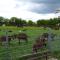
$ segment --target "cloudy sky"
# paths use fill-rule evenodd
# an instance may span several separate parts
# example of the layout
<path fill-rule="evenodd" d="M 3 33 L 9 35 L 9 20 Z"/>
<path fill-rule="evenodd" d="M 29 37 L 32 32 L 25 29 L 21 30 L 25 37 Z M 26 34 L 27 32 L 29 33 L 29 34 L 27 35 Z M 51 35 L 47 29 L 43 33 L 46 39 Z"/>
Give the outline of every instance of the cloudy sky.
<path fill-rule="evenodd" d="M 0 0 L 0 16 L 2 16 L 7 18 L 14 17 L 12 16 L 24 19 L 28 19 L 26 20 L 30 19 L 28 20 L 32 19 L 34 21 L 35 20 L 42 19 L 46 19 L 53 18 L 60 15 L 60 13 L 55 14 L 56 11 L 54 10 L 60 9 L 60 0 Z"/>

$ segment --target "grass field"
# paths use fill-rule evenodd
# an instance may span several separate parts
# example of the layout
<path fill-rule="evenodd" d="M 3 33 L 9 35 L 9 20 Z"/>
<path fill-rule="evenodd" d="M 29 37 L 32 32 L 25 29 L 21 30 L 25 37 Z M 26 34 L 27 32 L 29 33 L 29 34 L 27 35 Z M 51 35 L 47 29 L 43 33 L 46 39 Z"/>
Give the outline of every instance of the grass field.
<path fill-rule="evenodd" d="M 5 35 L 5 30 L 12 30 L 14 32 L 9 32 L 8 35 L 11 35 L 15 33 L 18 34 L 20 30 L 26 29 L 27 30 L 23 32 L 25 33 L 29 36 L 28 41 L 28 43 L 26 43 L 23 41 L 22 40 L 20 45 L 18 44 L 18 40 L 16 39 L 11 41 L 10 45 L 8 49 L 10 51 L 8 51 L 12 57 L 13 60 L 15 60 L 21 56 L 23 56 L 23 55 L 32 53 L 32 46 L 38 36 L 45 32 L 49 32 L 49 31 L 46 27 L 45 31 L 42 27 L 29 27 L 19 28 L 12 26 L 14 27 L 9 26 L 11 27 L 6 26 L 8 27 L 0 27 L 1 32 L 0 30 L 0 36 Z M 51 42 L 52 53 L 53 52 L 55 53 L 52 55 L 56 55 L 59 59 L 60 57 L 60 53 L 59 55 L 60 51 L 60 39 L 57 39 L 58 36 L 59 38 L 60 36 L 60 30 L 53 30 L 50 32 L 57 34 L 57 37 L 56 36 L 54 40 L 54 41 Z M 0 60 L 3 60 L 4 55 L 7 50 L 5 50 L 7 49 L 3 47 L 5 46 L 0 46 Z M 41 51 L 40 49 L 39 51 Z M 44 47 L 44 49 L 45 49 L 45 48 Z"/>

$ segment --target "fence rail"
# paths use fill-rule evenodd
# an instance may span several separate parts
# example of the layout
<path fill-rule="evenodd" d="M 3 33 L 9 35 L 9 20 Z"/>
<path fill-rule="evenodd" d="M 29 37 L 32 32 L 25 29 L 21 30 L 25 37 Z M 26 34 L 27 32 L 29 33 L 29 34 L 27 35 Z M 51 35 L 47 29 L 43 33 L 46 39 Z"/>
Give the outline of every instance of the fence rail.
<path fill-rule="evenodd" d="M 46 51 L 34 53 L 21 56 L 16 60 L 31 60 L 44 58 L 46 60 L 49 58 L 47 57 L 51 55 L 50 54 L 49 50 L 46 50 Z"/>

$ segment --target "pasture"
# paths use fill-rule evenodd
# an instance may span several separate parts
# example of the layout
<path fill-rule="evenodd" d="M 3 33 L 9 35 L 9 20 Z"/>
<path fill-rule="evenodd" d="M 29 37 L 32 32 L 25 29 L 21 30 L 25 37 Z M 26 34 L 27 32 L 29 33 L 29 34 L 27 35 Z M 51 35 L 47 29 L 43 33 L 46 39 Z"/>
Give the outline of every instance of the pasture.
<path fill-rule="evenodd" d="M 29 37 L 28 38 L 28 43 L 25 43 L 25 41 L 21 41 L 21 43 L 19 46 L 18 41 L 17 39 L 11 41 L 10 44 L 9 48 L 7 49 L 10 51 L 8 51 L 11 56 L 12 60 L 16 60 L 21 56 L 32 53 L 32 48 L 33 42 L 34 44 L 37 37 L 45 32 L 49 32 L 48 28 L 45 29 L 41 27 L 27 27 L 19 28 L 12 26 L 14 27 L 9 26 L 11 27 L 6 26 L 8 27 L 0 27 L 0 36 L 6 35 L 5 30 L 12 30 L 12 32 L 8 32 L 8 35 L 16 34 L 20 33 L 21 30 L 27 30 L 22 32 L 26 33 Z M 55 40 L 51 41 L 51 45 L 52 55 L 58 57 L 56 58 L 60 59 L 60 53 L 59 55 L 60 51 L 60 38 L 59 40 L 60 34 L 60 30 L 51 30 L 51 32 L 57 35 L 54 39 Z M 3 58 L 6 51 L 5 47 L 0 45 L 0 60 L 5 60 Z M 47 47 L 41 50 L 41 49 L 38 51 L 42 51 L 47 49 Z M 4 44 L 4 43 L 3 42 L 3 44 Z"/>

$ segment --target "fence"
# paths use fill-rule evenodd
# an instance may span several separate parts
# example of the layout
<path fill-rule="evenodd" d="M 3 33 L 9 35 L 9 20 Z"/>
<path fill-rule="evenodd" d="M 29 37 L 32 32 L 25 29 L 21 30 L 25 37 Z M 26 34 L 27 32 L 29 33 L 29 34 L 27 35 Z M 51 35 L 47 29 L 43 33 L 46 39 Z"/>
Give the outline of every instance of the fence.
<path fill-rule="evenodd" d="M 38 52 L 38 53 L 34 53 L 34 54 L 32 54 L 32 50 L 31 49 L 32 48 L 32 42 L 35 42 L 33 41 L 36 37 L 33 37 L 29 39 L 29 42 L 26 44 L 23 42 L 23 44 L 21 43 L 21 45 L 20 46 L 17 44 L 16 45 L 13 43 L 12 47 L 8 47 L 8 50 L 5 49 L 3 46 L 2 49 L 0 49 L 0 60 L 7 60 L 7 59 L 5 59 L 8 56 L 9 57 L 8 60 L 33 60 L 33 59 L 36 59 L 37 60 L 37 59 L 40 59 L 41 60 L 43 58 L 45 59 L 48 58 L 46 57 L 46 54 L 44 54 L 46 52 L 48 53 L 47 56 L 49 56 L 51 54 L 48 51 Z M 60 46 L 57 45 L 60 45 L 60 43 L 59 43 L 60 40 L 59 38 L 60 38 L 60 34 L 58 38 L 56 36 L 55 39 L 54 39 L 55 41 L 52 41 L 54 46 L 52 50 L 55 49 L 55 47 L 56 47 L 56 50 L 58 48 L 58 51 Z M 55 43 L 56 43 L 56 46 L 55 46 Z M 4 54 L 6 54 L 6 56 Z M 13 46 L 13 45 L 15 45 Z M 51 46 L 52 47 L 52 45 Z M 6 52 L 8 52 L 6 53 Z M 3 58 L 4 57 L 4 59 Z M 30 40 L 31 40 L 31 41 Z M 57 46 L 57 47 L 56 46 Z M 1 48 L 1 47 L 0 47 Z M 1 58 L 2 57 L 2 58 Z"/>
<path fill-rule="evenodd" d="M 8 50 L 4 48 L 3 48 L 2 52 L 0 49 L 1 54 L 0 52 L 0 59 L 3 60 L 8 60 L 6 59 L 11 60 L 28 60 L 32 59 L 30 60 L 35 59 L 39 59 L 43 58 L 46 59 L 46 54 L 47 52 L 49 56 L 49 52 L 50 51 L 46 50 L 36 53 L 31 53 L 33 52 L 27 53 L 25 52 L 26 50 L 22 50 L 24 51 L 22 52 L 19 51 L 18 53 L 16 49 L 15 51 L 13 50 L 12 52 L 10 48 L 17 48 L 17 47 L 20 48 L 21 47 L 19 46 L 15 47 L 17 46 L 14 47 L 9 47 Z M 25 46 L 21 46 L 23 49 L 24 47 Z M 28 52 L 30 49 L 27 50 Z M 19 50 L 20 50 L 21 49 L 19 49 Z M 15 54 L 15 55 L 14 56 L 14 54 Z M 22 55 L 22 56 L 21 57 L 21 55 Z"/>
<path fill-rule="evenodd" d="M 20 59 L 17 60 L 36 60 L 40 59 L 41 60 L 43 58 L 45 60 L 47 60 L 51 54 L 50 53 L 47 49 L 46 51 L 36 53 L 30 54 L 25 55 L 18 58 Z"/>

